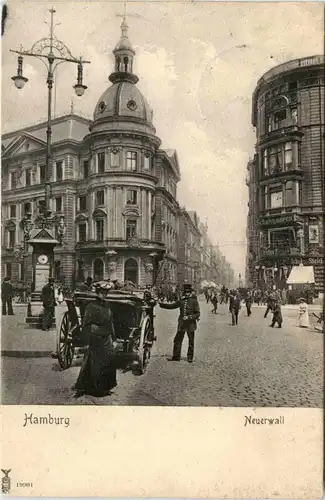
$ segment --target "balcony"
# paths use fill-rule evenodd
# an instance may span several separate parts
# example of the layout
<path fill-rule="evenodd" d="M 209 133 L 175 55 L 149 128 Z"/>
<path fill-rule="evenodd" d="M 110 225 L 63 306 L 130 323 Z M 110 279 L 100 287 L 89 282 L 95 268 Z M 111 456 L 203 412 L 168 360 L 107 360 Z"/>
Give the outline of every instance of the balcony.
<path fill-rule="evenodd" d="M 287 118 L 289 119 L 282 120 L 278 127 L 271 130 L 260 136 L 259 145 L 265 146 L 269 142 L 275 141 L 279 139 L 283 139 L 283 137 L 293 138 L 297 138 L 303 136 L 303 132 L 301 131 L 301 127 L 297 124 L 295 120 L 291 118 Z"/>

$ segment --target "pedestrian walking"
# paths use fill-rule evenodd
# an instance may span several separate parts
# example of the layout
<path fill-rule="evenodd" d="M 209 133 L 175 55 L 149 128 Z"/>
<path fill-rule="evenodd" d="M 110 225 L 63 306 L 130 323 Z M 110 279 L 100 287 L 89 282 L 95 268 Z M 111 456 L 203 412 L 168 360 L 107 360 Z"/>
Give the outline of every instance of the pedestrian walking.
<path fill-rule="evenodd" d="M 7 311 L 9 316 L 10 315 L 14 315 L 12 304 L 12 302 L 14 294 L 14 289 L 12 284 L 11 283 L 10 278 L 6 277 L 5 277 L 2 283 L 1 289 L 2 311 L 2 315 L 7 315 Z"/>
<path fill-rule="evenodd" d="M 282 324 L 283 320 L 280 302 L 276 300 L 274 303 L 273 310 L 273 317 L 272 322 L 270 326 L 274 328 L 274 327 L 276 323 L 278 324 L 278 328 L 282 328 Z"/>
<path fill-rule="evenodd" d="M 217 292 L 215 292 L 211 299 L 211 300 L 213 307 L 212 311 L 211 312 L 215 314 L 217 314 L 218 303 L 218 299 Z"/>
<path fill-rule="evenodd" d="M 53 319 L 55 315 L 55 307 L 56 303 L 55 296 L 54 282 L 54 278 L 50 277 L 47 284 L 43 287 L 41 294 L 41 298 L 43 305 L 44 312 L 42 319 L 42 330 L 49 330 L 52 326 Z"/>
<path fill-rule="evenodd" d="M 248 317 L 251 316 L 251 309 L 253 301 L 253 298 L 250 292 L 249 291 L 246 297 L 245 302 L 245 303 L 247 311 L 247 315 Z"/>
<path fill-rule="evenodd" d="M 306 301 L 305 298 L 301 298 L 298 300 L 299 304 L 299 309 L 296 324 L 296 326 L 303 328 L 307 328 L 310 327 L 309 316 L 308 310 L 308 306 Z"/>
<path fill-rule="evenodd" d="M 268 314 L 270 311 L 272 312 L 274 308 L 274 303 L 275 303 L 273 295 L 270 293 L 267 298 L 267 308 L 264 315 L 264 318 L 267 318 Z"/>
<path fill-rule="evenodd" d="M 238 293 L 236 293 L 236 294 L 232 296 L 230 303 L 230 310 L 232 317 L 232 326 L 238 325 L 238 318 L 239 312 L 241 308 L 241 303 L 240 298 Z"/>
<path fill-rule="evenodd" d="M 115 332 L 111 310 L 104 301 L 108 290 L 98 285 L 96 287 L 96 300 L 89 303 L 86 308 L 83 323 L 82 331 L 89 346 L 84 358 L 75 387 L 76 391 L 76 397 L 86 394 L 98 397 L 103 397 L 109 395 L 113 388 L 117 386 L 117 372 L 115 350 Z"/>
<path fill-rule="evenodd" d="M 194 295 L 192 287 L 190 284 L 186 283 L 183 287 L 183 292 L 179 300 L 172 303 L 159 302 L 160 307 L 164 309 L 180 309 L 177 328 L 177 332 L 174 338 L 173 352 L 172 361 L 180 361 L 181 355 L 182 345 L 185 333 L 187 333 L 189 344 L 188 343 L 187 359 L 189 363 L 193 363 L 194 351 L 194 342 L 195 332 L 197 328 L 197 322 L 200 317 L 200 307 L 196 295 Z"/>

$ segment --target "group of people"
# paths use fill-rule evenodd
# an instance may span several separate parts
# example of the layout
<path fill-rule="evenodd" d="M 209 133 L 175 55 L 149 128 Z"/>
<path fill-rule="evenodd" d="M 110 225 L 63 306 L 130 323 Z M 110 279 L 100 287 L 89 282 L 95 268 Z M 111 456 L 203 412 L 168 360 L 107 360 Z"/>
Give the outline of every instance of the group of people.
<path fill-rule="evenodd" d="M 104 301 L 109 289 L 101 284 L 95 284 L 96 300 L 89 303 L 86 307 L 83 319 L 83 335 L 87 337 L 88 348 L 85 354 L 75 387 L 77 397 L 86 394 L 97 396 L 108 395 L 117 384 L 117 366 L 115 353 L 116 343 L 116 332 L 112 312 L 108 304 Z M 173 354 L 169 361 L 180 361 L 183 340 L 186 332 L 188 339 L 187 361 L 193 363 L 194 349 L 194 337 L 200 315 L 200 309 L 197 297 L 193 290 L 191 285 L 186 283 L 179 298 L 171 302 L 160 300 L 152 295 L 148 290 L 144 292 L 144 299 L 151 311 L 157 303 L 165 310 L 179 309 L 179 315 L 176 333 L 173 344 Z"/>

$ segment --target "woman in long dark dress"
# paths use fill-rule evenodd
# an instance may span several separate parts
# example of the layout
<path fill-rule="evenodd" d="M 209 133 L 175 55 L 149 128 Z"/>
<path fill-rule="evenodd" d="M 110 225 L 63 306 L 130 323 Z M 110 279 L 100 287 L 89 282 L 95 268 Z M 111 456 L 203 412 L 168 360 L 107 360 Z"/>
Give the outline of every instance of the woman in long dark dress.
<path fill-rule="evenodd" d="M 75 387 L 78 396 L 85 394 L 102 397 L 110 394 L 112 389 L 117 386 L 116 367 L 114 351 L 115 333 L 111 310 L 103 300 L 106 294 L 104 290 L 96 288 L 97 300 L 88 304 L 85 311 L 83 325 L 83 333 L 89 337 L 89 347 L 85 355 Z"/>

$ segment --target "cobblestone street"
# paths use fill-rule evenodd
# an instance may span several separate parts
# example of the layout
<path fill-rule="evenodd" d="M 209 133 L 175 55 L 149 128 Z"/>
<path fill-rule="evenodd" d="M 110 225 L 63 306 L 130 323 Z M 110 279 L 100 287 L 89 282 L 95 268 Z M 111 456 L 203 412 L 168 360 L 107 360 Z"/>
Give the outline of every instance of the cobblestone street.
<path fill-rule="evenodd" d="M 227 306 L 221 304 L 217 316 L 211 313 L 211 307 L 201 300 L 201 318 L 196 336 L 196 351 L 193 366 L 186 362 L 187 338 L 183 347 L 183 360 L 178 363 L 167 361 L 171 353 L 178 311 L 166 311 L 156 308 L 156 330 L 158 337 L 147 372 L 141 376 L 135 376 L 130 372 L 118 372 L 118 386 L 112 395 L 104 398 L 84 397 L 75 400 L 72 388 L 78 375 L 80 359 L 69 370 L 61 371 L 57 361 L 48 356 L 36 358 L 6 356 L 2 358 L 3 384 L 3 404 L 74 404 L 119 405 L 216 406 L 322 407 L 323 397 L 323 335 L 312 329 L 300 329 L 295 326 L 296 310 L 283 308 L 284 322 L 282 329 L 270 328 L 270 318 L 263 319 L 265 307 L 253 307 L 253 314 L 249 319 L 243 306 L 239 320 L 239 326 L 232 328 Z M 23 316 L 18 314 L 14 317 L 3 318 L 3 343 L 9 344 L 8 338 L 20 336 L 24 345 L 29 342 L 41 352 L 51 351 L 55 346 L 55 332 L 47 333 L 46 345 L 41 346 L 44 332 L 26 330 L 23 323 Z M 11 324 L 11 331 L 6 331 L 6 322 Z"/>

